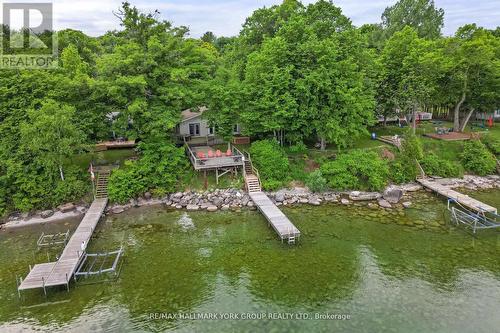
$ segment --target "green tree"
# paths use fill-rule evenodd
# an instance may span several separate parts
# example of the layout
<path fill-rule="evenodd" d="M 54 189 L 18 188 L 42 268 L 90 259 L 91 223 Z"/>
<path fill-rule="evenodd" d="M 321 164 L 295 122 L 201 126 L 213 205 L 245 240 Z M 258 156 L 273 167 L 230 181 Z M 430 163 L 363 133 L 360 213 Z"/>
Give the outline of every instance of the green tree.
<path fill-rule="evenodd" d="M 490 112 L 497 107 L 500 96 L 500 39 L 494 36 L 487 30 L 471 25 L 466 25 L 458 30 L 455 36 L 442 41 L 441 67 L 442 77 L 440 84 L 439 96 L 443 104 L 450 105 L 453 109 L 454 131 L 458 132 L 464 130 L 473 113 L 477 111 Z M 464 109 L 468 112 L 461 118 L 461 114 Z"/>
<path fill-rule="evenodd" d="M 85 138 L 83 134 L 75 125 L 73 121 L 75 114 L 75 109 L 67 105 L 62 105 L 53 100 L 45 100 L 39 109 L 33 109 L 29 111 L 29 121 L 21 124 L 21 149 L 32 155 L 38 160 L 49 170 L 59 173 L 60 178 L 64 181 L 64 176 L 63 165 L 64 161 L 72 156 L 82 148 Z"/>
<path fill-rule="evenodd" d="M 429 39 L 435 39 L 441 37 L 441 30 L 444 25 L 444 10 L 440 8 L 436 8 L 433 0 L 400 0 L 394 5 L 386 8 L 382 16 L 382 25 L 385 30 L 386 38 L 390 38 L 395 33 L 402 30 L 407 26 L 412 27 L 417 33 L 418 37 Z"/>

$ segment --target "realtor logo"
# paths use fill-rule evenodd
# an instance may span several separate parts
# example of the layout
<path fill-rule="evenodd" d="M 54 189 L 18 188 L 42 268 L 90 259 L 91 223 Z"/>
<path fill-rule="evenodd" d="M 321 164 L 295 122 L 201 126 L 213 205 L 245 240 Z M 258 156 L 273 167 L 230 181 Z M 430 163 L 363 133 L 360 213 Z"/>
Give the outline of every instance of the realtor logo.
<path fill-rule="evenodd" d="M 53 29 L 53 7 L 52 3 L 2 3 L 3 17 L 0 33 L 0 39 L 1 43 L 0 54 L 0 69 L 52 69 L 57 67 L 57 34 Z"/>

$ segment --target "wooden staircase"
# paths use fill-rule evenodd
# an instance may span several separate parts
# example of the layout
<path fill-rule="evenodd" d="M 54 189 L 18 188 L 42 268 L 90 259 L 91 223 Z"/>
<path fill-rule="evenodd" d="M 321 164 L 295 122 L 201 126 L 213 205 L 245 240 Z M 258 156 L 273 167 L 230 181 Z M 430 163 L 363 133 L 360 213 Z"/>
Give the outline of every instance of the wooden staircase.
<path fill-rule="evenodd" d="M 257 192 L 261 192 L 262 190 L 259 174 L 257 170 L 253 165 L 249 154 L 247 153 L 244 159 L 244 168 L 245 182 L 246 188 L 249 193 Z"/>
<path fill-rule="evenodd" d="M 98 173 L 98 175 L 96 185 L 95 199 L 100 199 L 107 198 L 108 196 L 108 187 L 109 177 L 111 172 L 109 171 L 102 171 Z"/>

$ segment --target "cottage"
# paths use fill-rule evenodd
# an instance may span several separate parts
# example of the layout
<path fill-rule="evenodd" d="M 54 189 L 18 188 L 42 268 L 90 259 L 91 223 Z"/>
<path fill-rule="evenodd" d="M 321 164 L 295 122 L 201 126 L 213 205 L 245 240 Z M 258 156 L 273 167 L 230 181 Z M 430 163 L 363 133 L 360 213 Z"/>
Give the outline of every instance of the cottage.
<path fill-rule="evenodd" d="M 216 128 L 210 125 L 207 119 L 203 118 L 203 114 L 207 111 L 207 107 L 202 107 L 195 109 L 188 109 L 181 112 L 182 117 L 181 121 L 176 128 L 176 134 L 181 140 L 188 141 L 199 139 L 214 141 L 220 141 L 216 135 Z M 241 134 L 241 128 L 237 123 L 234 127 L 233 133 L 236 137 Z"/>

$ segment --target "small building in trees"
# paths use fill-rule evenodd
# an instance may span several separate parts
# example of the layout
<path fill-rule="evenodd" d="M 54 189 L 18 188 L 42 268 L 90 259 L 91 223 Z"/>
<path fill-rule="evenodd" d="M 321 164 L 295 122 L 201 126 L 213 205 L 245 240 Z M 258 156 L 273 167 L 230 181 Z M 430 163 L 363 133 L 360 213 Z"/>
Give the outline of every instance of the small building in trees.
<path fill-rule="evenodd" d="M 182 111 L 181 115 L 182 117 L 181 121 L 176 127 L 176 135 L 179 139 L 179 141 L 186 142 L 207 142 L 211 144 L 218 144 L 223 143 L 223 139 L 217 136 L 216 130 L 217 130 L 216 126 L 211 126 L 208 119 L 204 118 L 203 114 L 207 111 L 207 107 L 201 107 L 194 109 L 189 109 Z M 235 124 L 233 130 L 233 136 L 241 136 L 241 127 L 239 124 Z"/>

